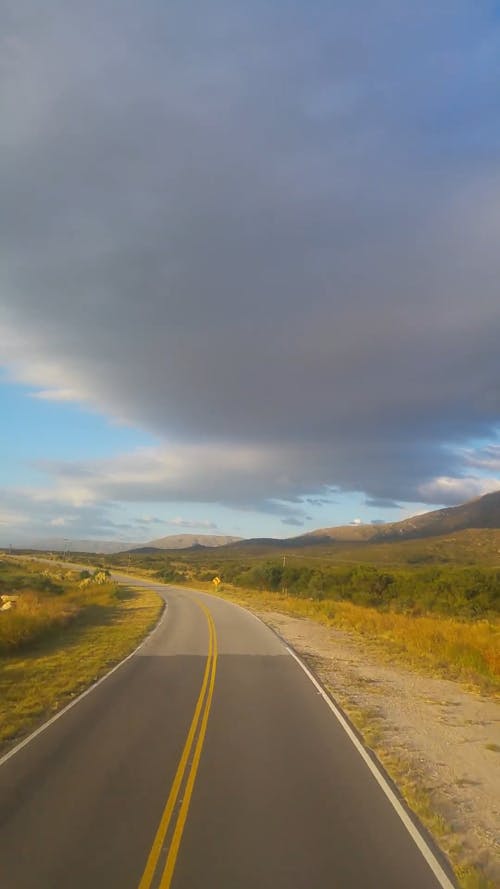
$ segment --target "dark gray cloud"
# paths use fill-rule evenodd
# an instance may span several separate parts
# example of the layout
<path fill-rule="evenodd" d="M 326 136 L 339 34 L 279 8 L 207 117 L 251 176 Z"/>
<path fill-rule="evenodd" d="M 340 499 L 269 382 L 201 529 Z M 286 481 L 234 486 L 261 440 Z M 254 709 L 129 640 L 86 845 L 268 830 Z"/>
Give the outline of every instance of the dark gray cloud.
<path fill-rule="evenodd" d="M 272 444 L 267 442 L 249 445 L 230 441 L 223 443 L 204 442 L 171 444 L 162 448 L 146 448 L 112 458 L 83 461 L 38 461 L 35 467 L 49 475 L 52 496 L 57 495 L 62 502 L 76 505 L 103 502 L 192 502 L 219 503 L 245 510 L 259 509 L 271 515 L 304 517 L 308 498 L 303 498 L 303 491 L 321 490 L 327 493 L 332 475 L 341 476 L 347 489 L 359 490 L 358 468 L 368 454 L 367 444 L 333 442 L 326 448 L 322 443 Z M 417 445 L 409 444 L 404 450 L 391 444 L 371 441 L 369 454 L 373 479 L 371 486 L 377 500 L 384 499 L 384 492 L 390 485 L 393 491 L 411 492 L 411 500 L 419 500 L 419 491 L 407 478 L 409 454 L 424 464 Z M 436 456 L 429 464 L 429 475 L 436 466 L 450 467 L 450 458 Z"/>
<path fill-rule="evenodd" d="M 393 500 L 387 498 L 377 497 L 372 497 L 370 498 L 366 498 L 365 504 L 368 506 L 381 508 L 394 509 L 401 508 L 401 505 Z"/>
<path fill-rule="evenodd" d="M 28 0 L 4 5 L 0 21 L 2 57 L 1 136 L 2 351 L 15 376 L 35 386 L 44 398 L 76 399 L 156 432 L 175 456 L 185 444 L 197 465 L 169 476 L 162 496 L 245 505 L 298 499 L 304 493 L 323 495 L 329 488 L 364 491 L 373 499 L 443 501 L 451 492 L 441 479 L 460 477 L 466 463 L 457 447 L 495 432 L 500 408 L 498 376 L 500 237 L 499 116 L 500 38 L 498 17 L 490 6 L 471 2 L 369 4 L 200 2 L 91 2 L 80 7 L 52 1 L 42 9 Z M 115 481 L 109 468 L 73 466 L 68 472 L 110 498 L 138 499 L 144 486 L 131 478 Z M 229 458 L 247 451 L 260 456 L 248 467 Z M 213 470 L 214 449 L 225 458 Z"/>

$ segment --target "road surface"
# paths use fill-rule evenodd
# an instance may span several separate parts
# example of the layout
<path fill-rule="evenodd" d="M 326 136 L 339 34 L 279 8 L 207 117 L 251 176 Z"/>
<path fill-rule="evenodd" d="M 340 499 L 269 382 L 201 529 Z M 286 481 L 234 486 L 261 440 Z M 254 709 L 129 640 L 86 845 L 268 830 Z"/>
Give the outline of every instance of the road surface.
<path fill-rule="evenodd" d="M 282 642 L 249 612 L 216 598 L 191 591 L 155 585 L 168 604 L 160 625 L 138 652 L 54 722 L 0 765 L 0 886 L 5 889 L 252 889 L 448 889 L 454 885 L 404 813 L 392 804 L 390 788 L 364 758 L 318 688 Z"/>

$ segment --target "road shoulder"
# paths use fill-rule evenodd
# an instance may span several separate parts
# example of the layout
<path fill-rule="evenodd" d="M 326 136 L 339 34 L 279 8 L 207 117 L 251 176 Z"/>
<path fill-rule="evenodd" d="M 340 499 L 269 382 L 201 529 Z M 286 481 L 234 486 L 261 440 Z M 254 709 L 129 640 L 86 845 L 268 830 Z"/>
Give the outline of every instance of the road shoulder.
<path fill-rule="evenodd" d="M 422 675 L 398 665 L 384 664 L 366 642 L 344 631 L 323 626 L 314 621 L 265 610 L 258 616 L 285 639 L 315 672 L 323 684 L 344 709 L 423 822 L 452 861 L 463 886 L 478 887 L 497 885 L 500 878 L 500 822 L 498 801 L 500 797 L 500 752 L 499 748 L 500 707 L 495 701 L 466 691 L 456 682 Z"/>

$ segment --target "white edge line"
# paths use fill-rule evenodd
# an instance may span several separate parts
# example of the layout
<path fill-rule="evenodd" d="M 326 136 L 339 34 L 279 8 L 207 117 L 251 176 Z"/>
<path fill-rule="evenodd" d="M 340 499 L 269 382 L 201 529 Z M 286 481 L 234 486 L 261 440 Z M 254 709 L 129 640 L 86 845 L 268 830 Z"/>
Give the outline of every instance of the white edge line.
<path fill-rule="evenodd" d="M 245 607 L 233 602 L 228 603 L 252 616 L 262 625 L 273 632 L 283 645 L 288 654 L 295 660 L 310 680 L 335 716 L 369 769 L 406 828 L 440 885 L 444 889 L 456 889 L 456 885 L 452 883 L 424 838 L 398 798 L 391 788 L 387 780 L 368 753 L 342 713 L 311 671 L 291 647 L 283 640 L 281 636 L 260 617 Z M 202 595 L 206 595 L 212 598 L 219 598 L 203 591 Z"/>
<path fill-rule="evenodd" d="M 128 661 L 135 656 L 140 649 L 145 645 L 161 626 L 166 616 L 168 607 L 167 601 L 163 600 L 165 604 L 160 618 L 157 623 L 137 647 L 121 661 L 117 664 L 107 673 L 101 677 L 78 696 L 32 733 L 8 752 L 0 758 L 0 767 L 43 732 L 94 690 L 105 681 Z"/>
<path fill-rule="evenodd" d="M 256 614 L 238 603 L 228 601 L 200 590 L 178 587 L 181 592 L 194 592 L 232 605 L 248 614 L 276 635 L 289 655 L 294 659 L 310 680 L 335 716 L 369 769 L 373 776 L 391 804 L 436 878 L 442 889 L 456 889 L 456 885 L 452 883 L 426 841 L 392 789 L 385 777 L 372 759 L 340 710 L 306 665 L 291 647 L 285 643 L 283 639 Z"/>
<path fill-rule="evenodd" d="M 424 838 L 389 785 L 386 779 L 380 771 L 341 712 L 320 684 L 316 678 L 300 658 L 289 646 L 285 646 L 288 653 L 300 666 L 334 714 L 356 749 L 363 759 L 409 833 L 443 889 L 456 889 L 455 885 L 451 882 Z"/>

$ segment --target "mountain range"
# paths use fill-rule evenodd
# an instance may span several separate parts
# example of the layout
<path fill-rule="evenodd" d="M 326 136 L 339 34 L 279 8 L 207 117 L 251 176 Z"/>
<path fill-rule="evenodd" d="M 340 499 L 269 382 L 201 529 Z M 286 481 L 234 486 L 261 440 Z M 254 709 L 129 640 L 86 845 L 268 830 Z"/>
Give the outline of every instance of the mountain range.
<path fill-rule="evenodd" d="M 102 554 L 112 554 L 122 552 L 167 549 L 174 550 L 188 548 L 195 546 L 216 547 L 238 541 L 240 538 L 227 535 L 181 534 L 175 534 L 150 541 L 146 543 L 104 540 L 56 538 L 36 538 L 24 540 L 22 544 L 18 543 L 12 548 L 26 550 L 38 550 L 69 553 L 84 552 Z M 5 550 L 11 547 L 0 547 Z"/>
<path fill-rule="evenodd" d="M 211 547 L 240 548 L 255 547 L 273 549 L 277 547 L 294 549 L 338 542 L 369 542 L 374 543 L 410 539 L 418 539 L 449 534 L 468 529 L 500 528 L 500 490 L 474 499 L 458 506 L 435 510 L 397 522 L 383 524 L 356 524 L 323 528 L 287 539 L 263 538 L 243 539 L 226 535 L 182 534 L 171 535 L 140 544 L 120 541 L 72 540 L 61 538 L 31 540 L 23 542 L 22 549 L 30 549 L 73 552 L 88 552 L 106 554 L 128 551 L 132 552 L 185 549 L 195 547 Z"/>
<path fill-rule="evenodd" d="M 180 534 L 178 535 L 171 535 L 153 540 L 145 544 L 138 545 L 129 551 L 136 552 L 140 552 L 146 550 L 154 550 L 163 549 L 167 550 L 192 548 L 193 547 L 217 547 L 239 542 L 241 538 L 227 535 L 187 534 Z"/>
<path fill-rule="evenodd" d="M 300 540 L 312 542 L 319 539 L 326 542 L 338 541 L 354 541 L 389 542 L 394 540 L 415 539 L 444 535 L 468 529 L 500 528 L 500 491 L 495 491 L 457 506 L 435 510 L 397 522 L 380 525 L 356 525 L 342 526 L 320 529 L 301 536 Z"/>

